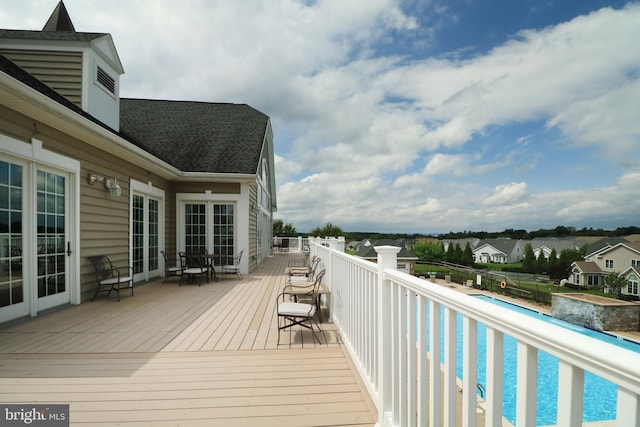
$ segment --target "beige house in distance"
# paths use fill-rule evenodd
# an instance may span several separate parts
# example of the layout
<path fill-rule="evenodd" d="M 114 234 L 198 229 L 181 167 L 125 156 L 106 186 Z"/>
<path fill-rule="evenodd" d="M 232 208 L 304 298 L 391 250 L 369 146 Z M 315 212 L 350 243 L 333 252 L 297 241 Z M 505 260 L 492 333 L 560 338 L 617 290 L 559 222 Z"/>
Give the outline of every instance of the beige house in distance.
<path fill-rule="evenodd" d="M 617 272 L 626 279 L 628 283 L 627 287 L 622 289 L 622 294 L 636 296 L 640 296 L 639 290 L 640 274 L 640 242 L 624 242 L 613 245 L 607 245 L 592 253 L 585 256 L 585 261 L 574 262 L 570 268 L 571 272 L 568 282 L 581 286 L 604 286 L 604 277 L 613 272 Z"/>
<path fill-rule="evenodd" d="M 238 104 L 120 98 L 120 79 L 125 70 L 109 33 L 77 33 L 61 0 L 42 30 L 0 30 L 0 323 L 27 316 L 35 316 L 48 309 L 69 304 L 80 304 L 91 298 L 96 286 L 94 271 L 87 257 L 107 254 L 116 265 L 131 265 L 135 271 L 135 283 L 143 283 L 164 275 L 163 250 L 175 257 L 176 252 L 206 250 L 229 257 L 217 261 L 223 263 L 244 249 L 240 272 L 250 272 L 271 254 L 272 215 L 276 208 L 273 135 L 269 117 L 248 105 Z"/>

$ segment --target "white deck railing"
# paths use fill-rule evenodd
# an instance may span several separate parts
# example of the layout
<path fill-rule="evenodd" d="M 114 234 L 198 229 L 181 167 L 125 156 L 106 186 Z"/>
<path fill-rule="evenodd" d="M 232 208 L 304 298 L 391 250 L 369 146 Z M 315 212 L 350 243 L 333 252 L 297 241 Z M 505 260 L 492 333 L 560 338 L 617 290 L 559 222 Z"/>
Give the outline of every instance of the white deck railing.
<path fill-rule="evenodd" d="M 517 342 L 516 427 L 532 427 L 536 425 L 538 351 L 544 351 L 559 358 L 557 426 L 582 427 L 584 376 L 586 370 L 617 385 L 617 418 L 612 425 L 620 427 L 640 427 L 640 358 L 637 353 L 594 339 L 406 274 L 396 270 L 396 255 L 400 248 L 387 246 L 377 247 L 378 263 L 371 263 L 327 246 L 318 239 L 310 239 L 310 251 L 321 258 L 326 269 L 325 284 L 331 290 L 330 307 L 331 316 L 378 409 L 380 426 L 455 426 L 474 427 L 477 423 L 477 329 L 479 321 L 487 326 L 486 359 L 486 394 L 484 398 L 485 426 L 496 427 L 504 425 L 502 410 L 503 340 L 505 335 L 511 335 Z M 462 315 L 463 358 L 461 392 L 456 374 L 457 315 Z M 461 407 L 461 419 L 456 420 L 457 407 Z M 445 362 L 439 363 L 442 349 Z"/>

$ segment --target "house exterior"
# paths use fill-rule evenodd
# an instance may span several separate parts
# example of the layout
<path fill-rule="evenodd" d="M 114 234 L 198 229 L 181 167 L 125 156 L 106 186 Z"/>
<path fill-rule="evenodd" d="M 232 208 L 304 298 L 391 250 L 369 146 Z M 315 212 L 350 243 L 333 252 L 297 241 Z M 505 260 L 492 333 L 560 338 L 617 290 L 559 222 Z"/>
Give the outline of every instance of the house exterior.
<path fill-rule="evenodd" d="M 626 241 L 612 245 L 599 245 L 597 250 L 586 255 L 584 261 L 574 262 L 570 268 L 571 274 L 567 282 L 580 286 L 604 286 L 604 277 L 614 272 L 618 273 L 627 280 L 628 286 L 622 289 L 622 294 L 636 296 L 640 296 L 638 285 L 640 277 L 640 242 L 630 242 Z"/>
<path fill-rule="evenodd" d="M 524 257 L 524 245 L 522 240 L 516 240 L 508 238 L 499 238 L 497 239 L 489 239 L 480 241 L 477 246 L 472 248 L 474 262 L 483 263 L 487 263 L 491 262 L 496 263 L 512 263 L 521 261 Z"/>
<path fill-rule="evenodd" d="M 397 270 L 404 272 L 408 274 L 414 275 L 415 271 L 415 264 L 419 258 L 408 250 L 405 246 L 406 242 L 402 239 L 398 240 L 398 241 L 390 239 L 382 239 L 374 242 L 374 243 L 367 246 L 364 246 L 354 255 L 372 262 L 377 262 L 378 255 L 374 247 L 385 246 L 396 246 L 401 248 L 397 255 Z"/>
<path fill-rule="evenodd" d="M 541 252 L 547 261 L 554 249 L 558 257 L 563 250 L 580 250 L 580 245 L 578 241 L 572 238 L 536 238 L 530 241 L 523 241 L 525 247 L 527 243 L 531 244 L 536 259 L 539 259 Z"/>
<path fill-rule="evenodd" d="M 156 100 L 122 99 L 119 95 L 120 76 L 125 72 L 110 34 L 76 32 L 63 3 L 58 4 L 42 31 L 0 30 L 0 323 L 67 304 L 79 304 L 90 298 L 95 290 L 95 275 L 87 256 L 108 255 L 115 265 L 133 265 L 136 284 L 164 275 L 164 261 L 160 252 L 207 250 L 230 257 L 244 249 L 240 272 L 248 273 L 270 255 L 272 234 L 272 214 L 277 208 L 275 188 L 273 136 L 269 117 L 248 105 Z"/>

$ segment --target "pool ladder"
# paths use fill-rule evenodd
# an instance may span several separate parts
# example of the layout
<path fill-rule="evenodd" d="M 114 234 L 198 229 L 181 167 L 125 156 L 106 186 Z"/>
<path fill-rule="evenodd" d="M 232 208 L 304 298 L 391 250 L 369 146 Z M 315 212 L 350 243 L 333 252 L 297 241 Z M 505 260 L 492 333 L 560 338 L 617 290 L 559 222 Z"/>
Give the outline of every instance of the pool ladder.
<path fill-rule="evenodd" d="M 486 390 L 484 386 L 482 384 L 478 383 L 477 386 L 477 388 L 481 398 L 484 399 L 486 394 Z"/>

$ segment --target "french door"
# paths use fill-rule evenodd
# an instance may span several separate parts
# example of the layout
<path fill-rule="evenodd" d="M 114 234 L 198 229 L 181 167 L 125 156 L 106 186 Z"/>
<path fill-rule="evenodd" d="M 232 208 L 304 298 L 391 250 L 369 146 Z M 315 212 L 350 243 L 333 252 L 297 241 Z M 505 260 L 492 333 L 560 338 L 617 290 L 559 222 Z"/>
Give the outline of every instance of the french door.
<path fill-rule="evenodd" d="M 38 310 L 48 309 L 62 304 L 69 303 L 70 297 L 68 277 L 70 250 L 71 243 L 68 234 L 68 197 L 67 199 L 69 181 L 68 174 L 38 169 L 36 181 L 37 249 L 36 253 L 37 271 L 37 292 Z"/>
<path fill-rule="evenodd" d="M 197 253 L 206 249 L 208 252 L 225 256 L 214 260 L 216 265 L 231 263 L 236 253 L 236 216 L 234 203 L 206 202 L 208 203 L 185 203 L 184 208 L 184 229 L 181 246 L 185 252 L 192 252 Z"/>
<path fill-rule="evenodd" d="M 164 227 L 163 203 L 164 193 L 145 184 L 132 181 L 131 220 L 131 247 L 135 282 L 144 281 L 161 275 L 162 271 L 160 259 L 164 243 L 163 231 Z"/>
<path fill-rule="evenodd" d="M 77 215 L 77 176 L 80 167 L 77 161 L 43 150 L 40 141 L 33 140 L 29 152 L 32 157 L 18 156 L 0 152 L 0 323 L 24 316 L 36 316 L 40 311 L 61 305 L 79 302 L 79 287 L 77 269 L 77 226 L 72 226 Z M 22 154 L 20 148 L 26 143 L 6 137 L 0 137 L 6 148 Z"/>

